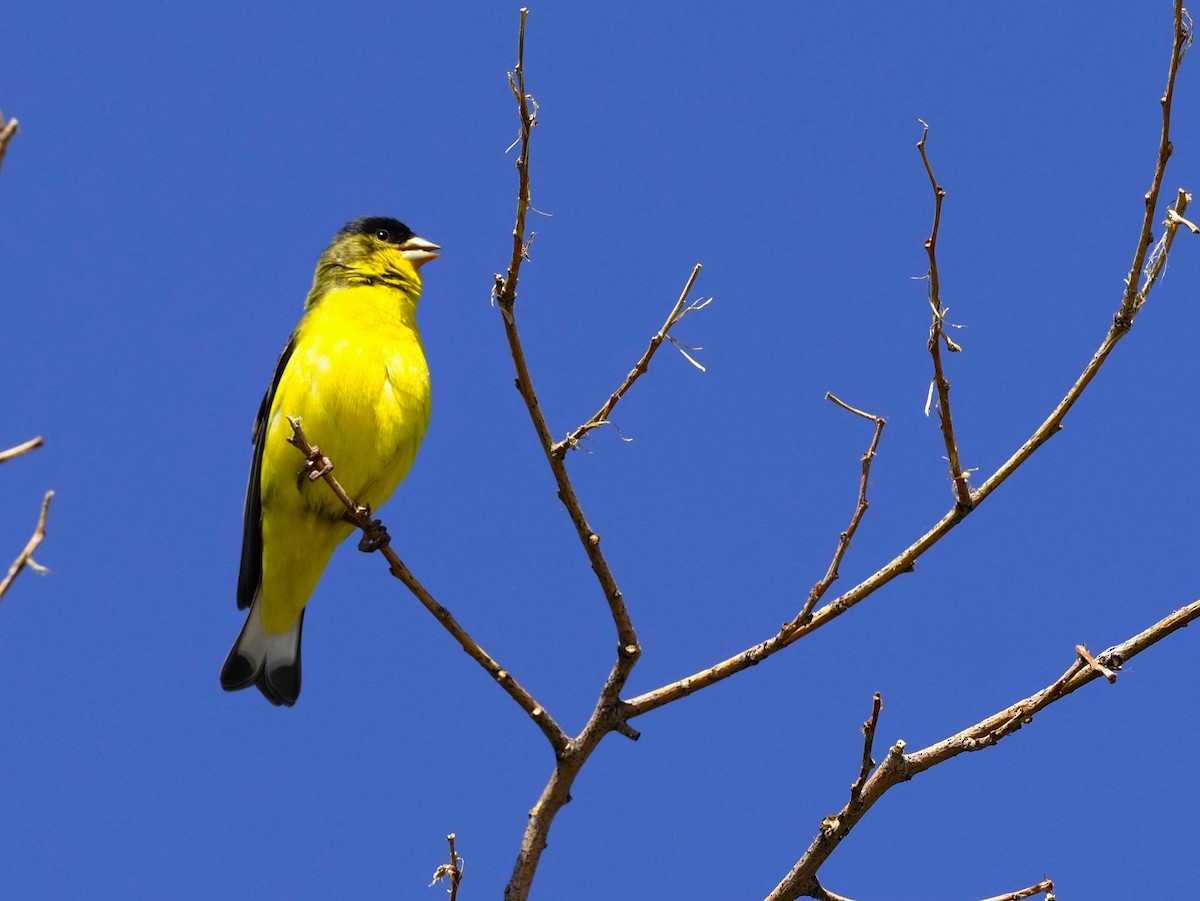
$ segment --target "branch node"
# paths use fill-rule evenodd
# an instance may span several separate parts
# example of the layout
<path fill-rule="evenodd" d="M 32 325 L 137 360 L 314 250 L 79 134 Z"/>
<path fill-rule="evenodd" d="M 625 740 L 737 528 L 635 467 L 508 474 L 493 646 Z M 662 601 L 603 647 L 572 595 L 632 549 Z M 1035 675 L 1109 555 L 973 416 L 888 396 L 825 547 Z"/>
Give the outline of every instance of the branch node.
<path fill-rule="evenodd" d="M 646 350 L 628 374 L 623 382 L 609 397 L 596 413 L 561 441 L 551 446 L 550 455 L 562 460 L 568 450 L 578 449 L 580 439 L 594 429 L 609 423 L 609 418 L 614 408 L 641 376 L 647 372 L 652 358 L 664 341 L 670 341 L 687 360 L 703 372 L 705 368 L 686 352 L 690 350 L 695 351 L 700 350 L 681 343 L 670 334 L 671 328 L 691 312 L 701 310 L 712 302 L 712 298 L 702 298 L 684 306 L 702 267 L 698 262 L 693 268 L 677 301 L 657 333 L 652 337 Z"/>
<path fill-rule="evenodd" d="M 55 494 L 54 490 L 49 490 L 44 496 L 36 526 L 32 535 L 25 547 L 11 565 L 4 579 L 0 584 L 0 599 L 2 599 L 22 570 L 28 567 L 41 574 L 45 574 L 49 570 L 33 562 L 32 556 L 46 537 L 46 523 L 50 504 Z"/>
<path fill-rule="evenodd" d="M 1090 653 L 1084 645 L 1078 644 L 1075 649 L 1078 655 L 1087 665 L 1090 668 L 1106 679 L 1110 684 L 1116 682 L 1117 678 L 1117 673 L 1100 662 Z"/>
<path fill-rule="evenodd" d="M 633 741 L 639 740 L 641 733 L 637 730 L 630 726 L 627 722 L 621 721 L 614 727 L 614 731 L 627 738 Z"/>
<path fill-rule="evenodd" d="M 840 565 L 849 548 L 852 539 L 869 506 L 866 495 L 871 463 L 877 451 L 885 423 L 884 418 L 851 406 L 830 392 L 826 392 L 825 398 L 848 412 L 873 422 L 875 426 L 875 432 L 867 450 L 861 457 L 861 473 L 856 507 L 847 529 L 840 533 L 838 543 L 825 576 L 814 585 L 802 609 L 792 621 L 784 624 L 782 631 L 786 633 L 794 631 L 807 623 L 815 606 L 838 578 Z"/>

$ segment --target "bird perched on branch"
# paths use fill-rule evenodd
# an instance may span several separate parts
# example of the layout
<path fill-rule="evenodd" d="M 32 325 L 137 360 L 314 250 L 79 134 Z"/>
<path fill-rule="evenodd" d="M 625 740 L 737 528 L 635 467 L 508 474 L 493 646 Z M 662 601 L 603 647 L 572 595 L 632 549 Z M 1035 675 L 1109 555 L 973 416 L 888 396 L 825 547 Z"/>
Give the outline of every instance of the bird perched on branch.
<path fill-rule="evenodd" d="M 374 510 L 384 503 L 409 471 L 427 427 L 431 410 L 429 375 L 415 316 L 422 287 L 419 267 L 438 256 L 439 246 L 416 236 L 407 226 L 393 218 L 368 216 L 345 225 L 320 257 L 301 321 L 286 344 L 256 418 L 253 432 L 254 452 L 245 505 L 244 530 L 237 595 L 239 609 L 249 608 L 247 619 L 221 671 L 221 687 L 231 692 L 255 685 L 272 704 L 293 706 L 301 685 L 301 635 L 305 607 L 335 548 L 354 530 L 347 511 L 327 485 L 308 480 L 304 456 L 287 441 L 293 433 L 287 417 L 300 417 L 308 439 L 334 461 L 338 480 L 353 500 Z"/>

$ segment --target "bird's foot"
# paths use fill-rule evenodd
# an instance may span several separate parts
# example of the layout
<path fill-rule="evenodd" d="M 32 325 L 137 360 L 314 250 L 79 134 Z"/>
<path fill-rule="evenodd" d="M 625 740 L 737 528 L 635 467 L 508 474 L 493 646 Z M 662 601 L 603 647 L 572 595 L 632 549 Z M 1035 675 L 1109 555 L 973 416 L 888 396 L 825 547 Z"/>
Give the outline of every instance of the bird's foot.
<path fill-rule="evenodd" d="M 390 543 L 391 538 L 385 527 L 380 520 L 373 520 L 370 529 L 364 529 L 364 534 L 358 545 L 358 549 L 365 553 L 370 553 L 387 547 Z"/>
<path fill-rule="evenodd" d="M 312 482 L 317 481 L 333 470 L 333 463 L 329 457 L 325 456 L 318 446 L 313 445 L 308 453 L 306 466 L 308 479 Z"/>

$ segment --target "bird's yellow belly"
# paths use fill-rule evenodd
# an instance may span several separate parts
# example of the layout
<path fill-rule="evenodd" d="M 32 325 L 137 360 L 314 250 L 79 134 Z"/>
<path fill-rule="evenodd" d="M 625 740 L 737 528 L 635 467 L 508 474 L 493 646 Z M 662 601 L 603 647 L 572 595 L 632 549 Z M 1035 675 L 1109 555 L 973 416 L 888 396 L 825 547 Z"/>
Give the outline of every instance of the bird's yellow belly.
<path fill-rule="evenodd" d="M 263 622 L 268 633 L 289 629 L 309 598 L 335 547 L 352 531 L 340 502 L 323 482 L 310 483 L 303 472 L 306 463 L 298 450 L 286 442 L 292 432 L 287 416 L 300 416 L 307 438 L 334 462 L 334 475 L 353 499 L 374 509 L 385 503 L 409 470 L 428 424 L 430 409 L 429 374 L 410 306 L 398 308 L 395 291 L 364 286 L 329 294 L 308 313 L 298 330 L 295 348 L 279 383 L 269 416 L 261 476 L 263 537 Z"/>

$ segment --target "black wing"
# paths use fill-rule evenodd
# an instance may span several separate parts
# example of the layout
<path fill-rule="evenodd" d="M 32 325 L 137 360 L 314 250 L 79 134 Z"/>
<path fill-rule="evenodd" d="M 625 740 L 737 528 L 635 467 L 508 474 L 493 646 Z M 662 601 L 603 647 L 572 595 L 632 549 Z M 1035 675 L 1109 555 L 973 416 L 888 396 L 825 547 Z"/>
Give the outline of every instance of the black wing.
<path fill-rule="evenodd" d="M 244 527 L 237 593 L 238 609 L 249 609 L 261 581 L 262 569 L 261 486 L 261 472 L 269 415 L 279 382 L 295 347 L 295 334 L 289 338 L 276 364 L 270 386 L 263 399 L 257 414 L 252 434 L 254 445 L 253 460 L 248 483 L 244 512 Z"/>

